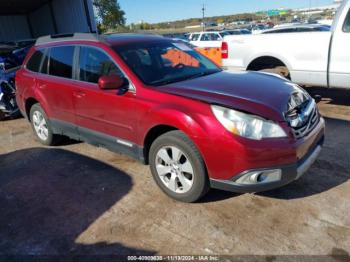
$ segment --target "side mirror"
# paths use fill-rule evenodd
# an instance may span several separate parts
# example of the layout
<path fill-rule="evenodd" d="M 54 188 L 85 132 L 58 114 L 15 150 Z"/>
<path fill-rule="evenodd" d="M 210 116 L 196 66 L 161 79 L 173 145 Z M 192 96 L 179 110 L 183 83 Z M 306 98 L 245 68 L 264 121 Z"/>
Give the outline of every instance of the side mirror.
<path fill-rule="evenodd" d="M 127 80 L 124 78 L 119 76 L 113 75 L 111 76 L 101 76 L 98 81 L 98 85 L 101 90 L 107 90 L 116 89 L 116 90 L 121 88 L 125 86 Z"/>

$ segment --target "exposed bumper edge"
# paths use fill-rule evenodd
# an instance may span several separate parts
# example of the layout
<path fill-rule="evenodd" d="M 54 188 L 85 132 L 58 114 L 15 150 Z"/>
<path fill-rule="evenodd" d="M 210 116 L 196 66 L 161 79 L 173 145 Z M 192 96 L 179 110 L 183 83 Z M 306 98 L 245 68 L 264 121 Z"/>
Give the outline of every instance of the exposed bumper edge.
<path fill-rule="evenodd" d="M 322 149 L 323 137 L 321 142 L 310 152 L 306 158 L 295 164 L 287 166 L 279 167 L 274 167 L 270 169 L 279 169 L 282 171 L 282 175 L 281 180 L 275 182 L 267 183 L 263 183 L 251 185 L 246 185 L 238 184 L 233 180 L 222 180 L 210 179 L 210 186 L 213 188 L 234 192 L 241 193 L 252 193 L 266 191 L 280 187 L 288 184 L 298 179 L 305 174 L 312 165 L 316 160 L 320 153 Z M 235 177 L 237 179 L 248 172 L 252 172 L 250 170 L 245 172 Z M 263 171 L 268 169 L 260 169 Z"/>

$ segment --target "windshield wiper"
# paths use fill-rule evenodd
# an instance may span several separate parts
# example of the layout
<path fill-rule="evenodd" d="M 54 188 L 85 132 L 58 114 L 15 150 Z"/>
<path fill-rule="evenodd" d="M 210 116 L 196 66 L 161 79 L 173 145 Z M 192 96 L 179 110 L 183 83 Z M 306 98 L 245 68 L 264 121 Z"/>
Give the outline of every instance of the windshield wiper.
<path fill-rule="evenodd" d="M 163 85 L 171 84 L 172 83 L 179 82 L 187 80 L 194 79 L 200 77 L 205 76 L 216 73 L 221 72 L 216 70 L 214 71 L 206 71 L 198 73 L 193 75 L 181 77 L 173 79 L 165 80 L 151 83 L 154 85 L 160 86 Z"/>
<path fill-rule="evenodd" d="M 187 79 L 192 79 L 200 77 L 209 75 L 220 72 L 221 71 L 216 71 L 217 70 L 213 71 L 206 71 L 193 75 Z"/>

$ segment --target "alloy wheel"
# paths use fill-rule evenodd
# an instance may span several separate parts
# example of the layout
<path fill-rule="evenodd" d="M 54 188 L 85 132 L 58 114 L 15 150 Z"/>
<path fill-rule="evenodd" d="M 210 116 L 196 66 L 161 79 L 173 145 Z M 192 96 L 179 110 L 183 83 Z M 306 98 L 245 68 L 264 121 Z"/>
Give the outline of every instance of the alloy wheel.
<path fill-rule="evenodd" d="M 49 133 L 47 123 L 43 115 L 40 111 L 35 111 L 33 114 L 33 120 L 32 118 L 34 128 L 36 133 L 41 140 L 45 141 L 48 139 Z"/>
<path fill-rule="evenodd" d="M 194 176 L 194 172 L 193 167 L 189 159 L 183 151 L 178 148 L 174 146 L 166 146 L 161 148 L 160 148 L 156 155 L 156 169 L 157 173 L 161 180 L 164 185 L 173 192 L 183 194 L 189 192 L 193 185 Z"/>

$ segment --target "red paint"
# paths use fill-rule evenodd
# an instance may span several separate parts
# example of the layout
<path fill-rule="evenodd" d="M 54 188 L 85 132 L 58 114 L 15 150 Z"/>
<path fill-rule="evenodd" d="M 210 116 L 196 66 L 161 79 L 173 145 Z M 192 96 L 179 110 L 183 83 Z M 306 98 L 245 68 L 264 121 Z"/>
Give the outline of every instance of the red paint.
<path fill-rule="evenodd" d="M 66 41 L 64 45 L 78 44 L 94 46 L 106 51 L 125 73 L 136 88 L 136 92 L 128 92 L 122 95 L 117 95 L 117 90 L 100 90 L 99 85 L 72 80 L 63 79 L 30 72 L 23 67 L 17 72 L 16 80 L 18 93 L 17 98 L 20 109 L 25 112 L 25 102 L 32 97 L 39 102 L 49 117 L 61 120 L 113 136 L 130 141 L 142 147 L 149 131 L 153 128 L 160 125 L 167 125 L 181 130 L 189 136 L 196 145 L 204 158 L 208 171 L 209 177 L 217 179 L 228 179 L 244 170 L 292 164 L 309 151 L 323 134 L 323 130 L 315 130 L 308 136 L 296 142 L 282 114 L 286 110 L 289 95 L 293 92 L 293 88 L 289 82 L 281 80 L 273 76 L 250 73 L 236 75 L 225 73 L 221 73 L 160 87 L 145 86 L 112 49 L 111 46 L 131 42 L 135 44 L 139 41 L 153 41 L 155 37 L 133 38 L 127 36 L 118 40 L 111 40 L 107 43 L 87 41 Z M 259 141 L 250 140 L 232 135 L 220 124 L 211 111 L 210 103 L 219 104 L 258 115 L 279 122 L 288 135 L 286 139 L 266 139 Z M 34 52 L 34 48 L 29 52 L 28 57 Z M 106 85 L 107 79 L 102 85 Z M 48 43 L 45 47 L 52 45 Z"/>

